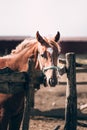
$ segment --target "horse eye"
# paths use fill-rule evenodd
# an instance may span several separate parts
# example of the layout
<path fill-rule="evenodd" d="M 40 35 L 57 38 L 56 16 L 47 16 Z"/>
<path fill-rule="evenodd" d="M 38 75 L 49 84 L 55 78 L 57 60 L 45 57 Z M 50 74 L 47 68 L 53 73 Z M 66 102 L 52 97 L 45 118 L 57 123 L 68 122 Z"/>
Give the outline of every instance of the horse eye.
<path fill-rule="evenodd" d="M 46 58 L 47 58 L 47 53 L 45 52 L 41 54 L 41 57 Z"/>

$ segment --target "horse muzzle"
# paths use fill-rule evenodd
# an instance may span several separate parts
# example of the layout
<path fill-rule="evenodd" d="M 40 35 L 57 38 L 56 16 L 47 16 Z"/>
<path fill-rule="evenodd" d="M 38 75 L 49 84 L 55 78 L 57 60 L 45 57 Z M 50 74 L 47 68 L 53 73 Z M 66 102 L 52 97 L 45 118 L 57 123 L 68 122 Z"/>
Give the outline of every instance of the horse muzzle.
<path fill-rule="evenodd" d="M 49 67 L 45 67 L 43 70 L 43 71 L 47 78 L 46 77 L 47 86 L 54 87 L 56 86 L 58 82 L 57 75 L 58 71 L 58 67 L 56 66 L 47 66 Z M 48 73 L 48 70 L 52 70 L 50 71 Z"/>

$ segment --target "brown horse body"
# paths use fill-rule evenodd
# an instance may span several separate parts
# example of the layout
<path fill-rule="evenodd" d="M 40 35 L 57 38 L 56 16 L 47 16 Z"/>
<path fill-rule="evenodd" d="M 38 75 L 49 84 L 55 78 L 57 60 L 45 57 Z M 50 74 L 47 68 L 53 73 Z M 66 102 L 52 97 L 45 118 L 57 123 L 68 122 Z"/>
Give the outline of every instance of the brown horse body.
<path fill-rule="evenodd" d="M 36 34 L 36 39 L 31 39 L 33 40 L 27 39 L 25 39 L 22 43 L 17 46 L 15 50 L 12 50 L 11 54 L 10 54 L 6 56 L 0 57 L 0 69 L 5 68 L 3 67 L 8 67 L 14 70 L 21 72 L 27 71 L 28 67 L 28 59 L 31 58 L 34 60 L 35 64 L 35 69 L 38 69 L 43 70 L 47 78 L 47 84 L 50 84 L 50 86 L 55 86 L 57 83 L 57 76 L 56 69 L 52 69 L 55 66 L 57 66 L 57 62 L 60 50 L 60 48 L 57 42 L 58 41 L 60 36 L 58 31 L 57 35 L 52 39 L 52 40 L 44 38 L 41 37 L 38 31 Z M 20 92 L 22 93 L 12 94 L 6 94 L 0 93 L 0 130 L 7 130 L 8 124 L 9 126 L 9 130 L 19 130 L 23 115 L 24 105 L 24 92 Z M 48 68 L 49 68 L 51 69 L 47 69 Z M 52 68 L 50 68 L 51 66 Z"/>

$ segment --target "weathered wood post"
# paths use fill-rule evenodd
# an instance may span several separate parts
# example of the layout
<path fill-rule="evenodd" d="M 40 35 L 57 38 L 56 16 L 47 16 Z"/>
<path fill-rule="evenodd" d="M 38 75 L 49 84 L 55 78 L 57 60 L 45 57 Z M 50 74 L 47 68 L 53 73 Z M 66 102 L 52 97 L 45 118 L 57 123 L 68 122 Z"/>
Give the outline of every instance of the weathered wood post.
<path fill-rule="evenodd" d="M 26 80 L 28 80 L 28 84 L 26 93 L 25 106 L 24 114 L 23 125 L 22 130 L 29 130 L 29 125 L 30 117 L 31 103 L 31 92 L 33 88 L 34 90 L 34 84 L 33 79 L 34 81 L 33 77 L 34 73 L 33 74 L 34 68 L 34 64 L 32 60 L 29 60 L 29 67 L 28 71 L 29 79 Z"/>
<path fill-rule="evenodd" d="M 76 72 L 75 59 L 75 55 L 72 51 L 72 53 L 67 53 L 66 56 L 66 62 L 67 76 L 67 82 L 66 93 L 66 97 L 65 112 L 65 125 L 64 130 L 76 130 L 77 124 L 77 97 L 76 82 Z"/>

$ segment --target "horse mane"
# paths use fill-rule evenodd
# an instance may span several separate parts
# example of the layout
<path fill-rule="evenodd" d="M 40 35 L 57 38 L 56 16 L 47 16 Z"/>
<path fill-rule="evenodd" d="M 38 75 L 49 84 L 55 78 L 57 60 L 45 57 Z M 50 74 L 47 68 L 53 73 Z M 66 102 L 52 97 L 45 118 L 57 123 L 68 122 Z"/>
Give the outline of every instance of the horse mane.
<path fill-rule="evenodd" d="M 17 47 L 16 45 L 16 48 L 11 51 L 11 54 L 16 54 L 22 51 L 23 49 L 28 48 L 30 47 L 31 49 L 33 42 L 35 45 L 36 41 L 35 39 L 27 38 L 25 40 L 21 42 Z"/>
<path fill-rule="evenodd" d="M 26 48 L 31 49 L 33 47 L 34 47 L 35 43 L 36 45 L 37 41 L 35 38 L 26 38 L 25 40 L 21 42 L 17 47 L 16 45 L 16 48 L 11 51 L 11 54 L 16 54 L 20 52 L 24 49 Z M 56 49 L 57 47 L 59 54 L 61 50 L 61 48 L 58 43 L 56 43 L 53 39 L 44 37 L 45 40 L 49 46 L 55 46 Z M 32 45 L 33 45 L 33 46 L 32 46 Z"/>

